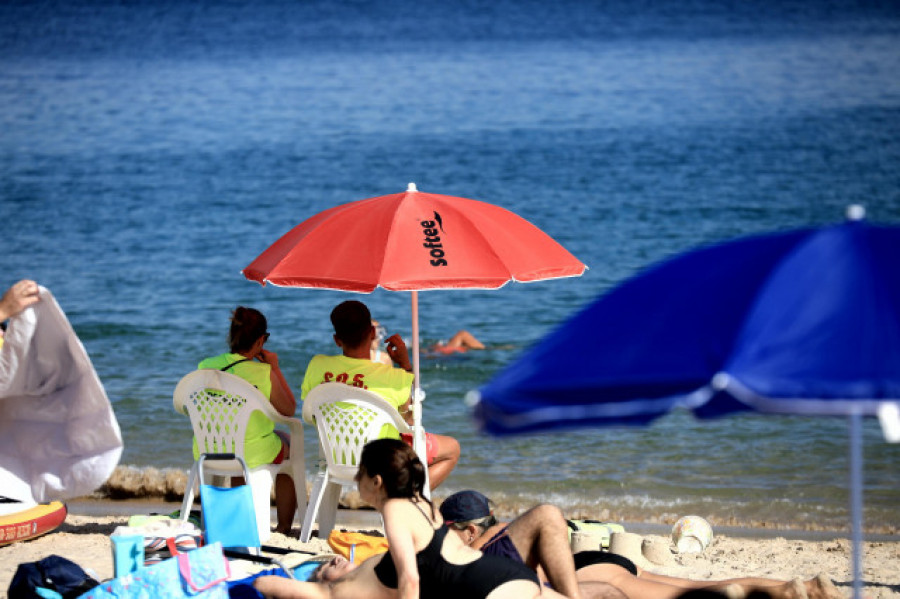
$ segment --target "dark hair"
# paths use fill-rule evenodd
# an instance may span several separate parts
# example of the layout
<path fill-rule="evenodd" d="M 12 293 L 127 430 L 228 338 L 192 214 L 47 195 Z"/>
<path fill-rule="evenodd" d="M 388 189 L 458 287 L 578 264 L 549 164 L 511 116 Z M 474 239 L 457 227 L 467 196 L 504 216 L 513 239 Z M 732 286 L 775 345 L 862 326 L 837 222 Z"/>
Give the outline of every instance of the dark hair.
<path fill-rule="evenodd" d="M 424 490 L 426 475 L 425 467 L 411 447 L 402 441 L 388 438 L 371 441 L 364 446 L 360 457 L 359 468 L 359 473 L 372 477 L 380 475 L 388 498 L 407 498 L 414 499 L 418 496 L 423 498 L 431 507 L 434 514 L 433 504 L 424 496 Z"/>
<path fill-rule="evenodd" d="M 373 326 L 370 312 L 366 305 L 356 300 L 347 300 L 336 306 L 332 311 L 330 316 L 337 338 L 351 348 L 359 347 L 366 339 Z"/>
<path fill-rule="evenodd" d="M 259 338 L 267 333 L 267 322 L 262 313 L 255 309 L 238 306 L 232 314 L 228 342 L 231 353 L 239 353 L 248 351 Z"/>

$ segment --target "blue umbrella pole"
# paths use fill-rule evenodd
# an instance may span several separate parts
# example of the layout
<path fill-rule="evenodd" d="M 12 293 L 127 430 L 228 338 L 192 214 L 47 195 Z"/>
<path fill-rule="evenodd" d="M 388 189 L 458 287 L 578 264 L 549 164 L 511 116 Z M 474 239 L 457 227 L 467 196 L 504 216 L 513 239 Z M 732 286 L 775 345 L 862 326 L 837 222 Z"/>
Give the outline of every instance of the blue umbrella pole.
<path fill-rule="evenodd" d="M 854 599 L 862 599 L 862 535 L 863 483 L 862 428 L 862 416 L 859 412 L 855 411 L 849 415 L 850 451 L 850 495 L 852 551 L 853 595 Z"/>

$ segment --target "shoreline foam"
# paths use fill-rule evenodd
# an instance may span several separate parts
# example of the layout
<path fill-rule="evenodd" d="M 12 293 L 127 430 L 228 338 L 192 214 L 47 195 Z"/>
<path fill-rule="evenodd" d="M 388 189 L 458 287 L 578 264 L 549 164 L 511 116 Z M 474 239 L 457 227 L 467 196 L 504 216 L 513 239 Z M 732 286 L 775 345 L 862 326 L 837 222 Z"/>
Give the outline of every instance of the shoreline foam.
<path fill-rule="evenodd" d="M 175 468 L 162 468 L 119 465 L 109 479 L 90 497 L 79 498 L 75 501 L 158 502 L 181 502 L 187 482 L 188 471 Z M 816 539 L 825 536 L 850 536 L 848 515 L 846 528 L 820 524 L 813 518 L 802 521 L 783 515 L 783 520 L 742 517 L 721 508 L 727 514 L 716 513 L 716 506 L 711 504 L 709 510 L 701 511 L 693 508 L 688 511 L 703 517 L 716 528 L 743 535 L 745 531 L 765 531 L 771 535 L 788 535 L 792 538 Z M 676 510 L 675 506 L 663 506 L 656 508 L 637 506 L 606 507 L 602 501 L 598 501 L 598 506 L 585 507 L 583 503 L 576 508 L 548 501 L 558 505 L 570 519 L 593 519 L 615 522 L 628 522 L 647 531 L 660 531 L 675 524 L 679 518 L 687 514 Z M 536 500 L 499 493 L 491 494 L 497 516 L 508 519 L 545 500 Z M 900 540 L 900 522 L 876 525 L 864 520 L 864 534 L 871 540 Z M 362 505 L 355 491 L 346 491 L 342 498 L 342 504 L 353 509 Z M 444 497 L 442 490 L 435 493 L 438 500 Z M 307 490 L 312 486 L 308 480 Z M 456 489 L 448 489 L 448 494 Z"/>

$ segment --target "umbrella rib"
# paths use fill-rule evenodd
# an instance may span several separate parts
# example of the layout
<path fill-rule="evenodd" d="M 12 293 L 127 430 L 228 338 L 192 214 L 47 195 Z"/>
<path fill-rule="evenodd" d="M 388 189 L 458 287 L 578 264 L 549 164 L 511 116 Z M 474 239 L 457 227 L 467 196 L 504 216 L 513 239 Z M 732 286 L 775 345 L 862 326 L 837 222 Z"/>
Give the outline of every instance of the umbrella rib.
<path fill-rule="evenodd" d="M 847 398 L 840 398 L 827 400 L 795 397 L 791 398 L 785 397 L 773 398 L 757 393 L 745 385 L 735 377 L 725 372 L 720 372 L 714 376 L 711 384 L 713 389 L 726 392 L 739 401 L 761 412 L 790 414 L 813 415 L 825 415 L 844 416 L 855 413 L 870 416 L 877 415 L 881 405 L 899 403 L 900 398 L 891 398 L 864 400 Z"/>
<path fill-rule="evenodd" d="M 583 424 L 583 420 L 617 418 L 626 419 L 630 417 L 651 414 L 663 415 L 680 401 L 672 396 L 664 398 L 637 400 L 627 400 L 620 402 L 609 402 L 602 404 L 581 404 L 574 406 L 547 406 L 512 414 L 499 412 L 494 408 L 490 408 L 490 420 L 499 424 L 504 428 L 514 430 L 551 422 L 571 423 L 575 425 Z"/>

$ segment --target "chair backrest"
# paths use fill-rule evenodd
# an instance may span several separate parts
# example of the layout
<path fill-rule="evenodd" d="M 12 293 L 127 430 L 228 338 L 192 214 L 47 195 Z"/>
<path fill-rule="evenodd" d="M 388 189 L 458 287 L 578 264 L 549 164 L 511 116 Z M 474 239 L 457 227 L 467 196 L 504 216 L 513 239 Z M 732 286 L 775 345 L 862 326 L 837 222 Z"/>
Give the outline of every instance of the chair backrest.
<path fill-rule="evenodd" d="M 261 392 L 245 380 L 235 375 L 217 370 L 197 370 L 183 377 L 176 387 L 173 397 L 174 410 L 189 416 L 194 435 L 201 453 L 232 453 L 243 458 L 245 436 L 249 418 L 253 411 L 261 411 L 267 414 L 275 410 Z M 241 471 L 240 466 L 233 462 L 229 464 L 217 463 L 208 465 L 210 470 Z"/>
<path fill-rule="evenodd" d="M 315 423 L 319 436 L 320 448 L 332 475 L 350 481 L 356 474 L 362 448 L 367 442 L 379 438 L 383 425 L 391 424 L 403 433 L 410 433 L 410 428 L 393 405 L 374 392 L 340 383 L 323 383 L 312 389 L 303 402 L 302 412 L 304 420 Z"/>

